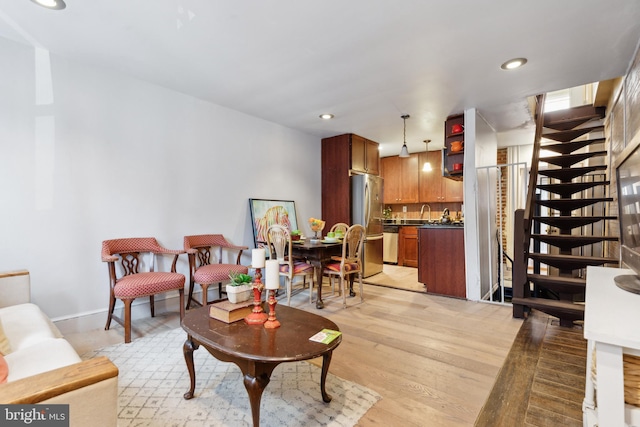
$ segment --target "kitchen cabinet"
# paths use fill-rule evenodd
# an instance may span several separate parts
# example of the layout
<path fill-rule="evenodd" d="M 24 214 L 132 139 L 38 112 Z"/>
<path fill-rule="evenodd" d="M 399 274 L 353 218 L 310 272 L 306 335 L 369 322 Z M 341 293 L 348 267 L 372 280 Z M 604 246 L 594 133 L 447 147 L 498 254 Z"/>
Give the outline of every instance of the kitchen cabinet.
<path fill-rule="evenodd" d="M 442 173 L 442 158 L 443 156 L 441 151 L 430 151 L 419 153 L 419 203 L 446 202 L 463 202 L 463 183 L 460 181 L 443 178 Z M 422 171 L 422 166 L 426 161 L 431 164 L 432 170 L 428 172 Z"/>
<path fill-rule="evenodd" d="M 462 180 L 463 175 L 464 157 L 464 113 L 458 115 L 450 116 L 446 119 L 444 128 L 445 136 L 445 146 L 443 152 L 444 165 L 443 170 L 443 176 L 452 179 Z M 456 165 L 459 165 L 459 169 L 456 169 Z"/>
<path fill-rule="evenodd" d="M 380 170 L 379 145 L 378 143 L 364 138 L 357 135 L 351 134 L 351 169 L 356 172 L 369 173 L 375 175 L 379 175 Z"/>
<path fill-rule="evenodd" d="M 418 171 L 419 156 L 416 154 L 412 154 L 407 158 L 402 158 L 398 156 L 385 157 L 381 159 L 381 175 L 384 179 L 384 192 L 383 199 L 385 204 L 405 204 L 418 202 L 418 184 L 419 178 Z"/>
<path fill-rule="evenodd" d="M 466 298 L 465 258 L 464 249 L 464 227 L 456 226 L 438 226 L 423 226 L 418 229 L 418 280 L 425 285 L 426 293 L 462 298 Z"/>
<path fill-rule="evenodd" d="M 401 226 L 399 233 L 398 261 L 398 265 L 410 267 L 418 267 L 418 227 L 414 226 Z"/>
<path fill-rule="evenodd" d="M 321 144 L 321 183 L 322 191 L 321 198 L 322 202 L 321 217 L 329 227 L 338 222 L 351 223 L 351 194 L 350 177 L 352 173 L 361 173 L 368 172 L 375 175 L 379 175 L 379 152 L 377 143 L 354 134 L 345 134 L 322 139 Z"/>

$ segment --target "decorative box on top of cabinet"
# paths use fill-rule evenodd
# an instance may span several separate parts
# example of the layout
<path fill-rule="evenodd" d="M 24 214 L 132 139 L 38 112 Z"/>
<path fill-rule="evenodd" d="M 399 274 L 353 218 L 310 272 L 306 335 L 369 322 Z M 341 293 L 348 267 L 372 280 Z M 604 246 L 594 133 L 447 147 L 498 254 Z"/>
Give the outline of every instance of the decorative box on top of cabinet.
<path fill-rule="evenodd" d="M 464 114 L 450 116 L 446 119 L 444 128 L 445 136 L 445 146 L 443 150 L 443 176 L 452 179 L 462 179 L 464 166 L 464 143 L 465 139 L 464 130 Z"/>
<path fill-rule="evenodd" d="M 321 217 L 329 226 L 339 222 L 351 224 L 351 199 L 350 176 L 355 173 L 370 173 L 377 176 L 380 169 L 378 143 L 354 134 L 345 134 L 322 139 L 321 152 L 321 164 L 322 208 Z"/>

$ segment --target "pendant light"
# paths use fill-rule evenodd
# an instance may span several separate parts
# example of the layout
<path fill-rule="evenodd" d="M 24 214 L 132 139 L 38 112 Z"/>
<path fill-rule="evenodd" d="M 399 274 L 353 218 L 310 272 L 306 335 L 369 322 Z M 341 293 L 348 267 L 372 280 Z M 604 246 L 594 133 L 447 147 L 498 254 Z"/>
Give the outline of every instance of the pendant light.
<path fill-rule="evenodd" d="M 410 157 L 406 143 L 406 119 L 410 118 L 410 115 L 402 115 L 401 118 L 403 119 L 404 123 L 404 135 L 403 144 L 399 157 L 404 158 Z"/>
<path fill-rule="evenodd" d="M 432 167 L 430 163 L 427 161 L 423 164 L 422 171 L 425 172 L 430 172 L 432 171 Z M 428 155 L 428 144 L 431 140 L 428 139 L 423 141 L 426 145 L 426 152 Z"/>

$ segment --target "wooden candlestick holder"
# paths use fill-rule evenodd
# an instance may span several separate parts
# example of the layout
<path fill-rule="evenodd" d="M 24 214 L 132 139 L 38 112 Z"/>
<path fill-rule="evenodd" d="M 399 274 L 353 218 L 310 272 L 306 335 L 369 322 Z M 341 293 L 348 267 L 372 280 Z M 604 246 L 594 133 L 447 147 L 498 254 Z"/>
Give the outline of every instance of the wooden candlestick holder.
<path fill-rule="evenodd" d="M 268 300 L 269 310 L 268 320 L 264 323 L 264 327 L 268 329 L 273 329 L 277 328 L 281 326 L 280 322 L 276 319 L 276 315 L 275 308 L 277 301 L 275 297 L 275 290 L 270 288 L 269 292 L 269 296 Z"/>
<path fill-rule="evenodd" d="M 254 301 L 254 306 L 252 312 L 243 319 L 248 324 L 252 325 L 263 324 L 267 320 L 268 316 L 264 311 L 262 307 L 262 291 L 264 287 L 261 281 L 262 274 L 261 273 L 261 268 L 256 268 L 256 272 L 253 285 Z"/>

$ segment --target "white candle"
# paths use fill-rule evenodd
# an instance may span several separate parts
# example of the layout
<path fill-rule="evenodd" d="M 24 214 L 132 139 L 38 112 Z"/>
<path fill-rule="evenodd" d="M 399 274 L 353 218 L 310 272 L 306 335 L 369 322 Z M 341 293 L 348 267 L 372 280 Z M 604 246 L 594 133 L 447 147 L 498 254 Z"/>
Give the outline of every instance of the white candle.
<path fill-rule="evenodd" d="M 263 268 L 265 265 L 265 252 L 264 248 L 260 248 L 256 249 L 252 249 L 252 263 L 251 267 L 256 268 Z"/>
<path fill-rule="evenodd" d="M 266 289 L 279 289 L 279 264 L 278 260 L 266 260 L 266 278 L 265 285 Z"/>

